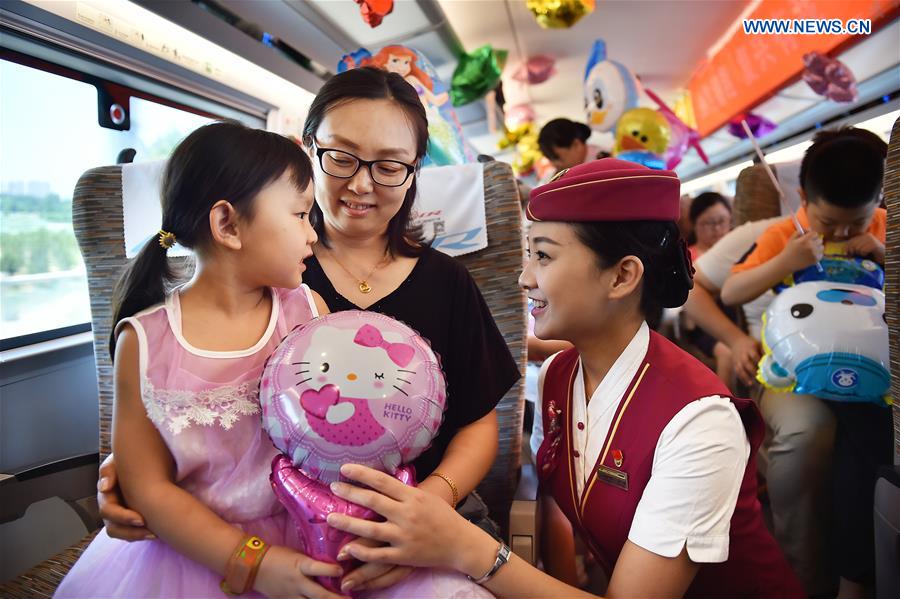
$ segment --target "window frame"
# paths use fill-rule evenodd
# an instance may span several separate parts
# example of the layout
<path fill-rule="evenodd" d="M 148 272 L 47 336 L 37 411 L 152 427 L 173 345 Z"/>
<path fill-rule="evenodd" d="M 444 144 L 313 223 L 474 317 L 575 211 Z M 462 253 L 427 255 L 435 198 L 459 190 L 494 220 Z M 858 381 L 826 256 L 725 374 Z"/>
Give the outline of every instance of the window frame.
<path fill-rule="evenodd" d="M 220 119 L 240 117 L 243 121 L 259 124 L 260 118 L 256 115 L 242 112 L 226 106 L 220 106 L 206 98 L 197 97 L 197 103 L 212 107 L 221 107 L 221 115 L 182 102 L 140 89 L 143 78 L 134 76 L 128 77 L 128 86 L 96 75 L 33 56 L 12 48 L 4 44 L 0 49 L 0 59 L 27 67 L 91 85 L 98 89 L 112 91 L 117 95 L 126 94 L 128 98 L 138 98 L 179 110 L 212 119 Z M 0 338 L 0 351 L 12 350 L 86 332 L 92 330 L 92 322 L 88 321 L 7 338 Z M 182 91 L 162 81 L 147 81 L 156 91 L 162 87 L 165 91 L 171 91 L 172 96 L 194 98 L 191 94 Z M 90 61 L 106 70 L 112 66 Z"/>
<path fill-rule="evenodd" d="M 24 335 L 0 339 L 0 352 L 16 349 L 44 342 L 78 334 L 92 330 L 92 323 L 89 321 L 87 322 L 31 333 Z"/>

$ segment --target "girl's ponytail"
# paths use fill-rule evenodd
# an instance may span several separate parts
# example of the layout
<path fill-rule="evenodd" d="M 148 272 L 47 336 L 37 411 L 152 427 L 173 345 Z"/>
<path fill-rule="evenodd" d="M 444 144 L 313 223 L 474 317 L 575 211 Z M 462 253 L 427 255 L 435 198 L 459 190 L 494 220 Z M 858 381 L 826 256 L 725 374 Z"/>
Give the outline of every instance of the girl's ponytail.
<path fill-rule="evenodd" d="M 133 261 L 127 266 L 113 290 L 113 330 L 110 335 L 109 344 L 110 357 L 114 358 L 115 352 L 116 332 L 115 328 L 121 320 L 130 317 L 147 308 L 163 301 L 175 279 L 176 274 L 167 257 L 167 251 L 155 239 L 151 239 L 145 245 Z"/>

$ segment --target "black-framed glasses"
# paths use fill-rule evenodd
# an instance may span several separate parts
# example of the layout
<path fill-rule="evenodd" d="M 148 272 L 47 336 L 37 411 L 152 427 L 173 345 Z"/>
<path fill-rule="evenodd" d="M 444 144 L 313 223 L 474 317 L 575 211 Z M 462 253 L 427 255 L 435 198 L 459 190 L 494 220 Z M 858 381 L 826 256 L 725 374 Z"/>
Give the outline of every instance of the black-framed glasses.
<path fill-rule="evenodd" d="M 342 150 L 320 147 L 315 143 L 316 153 L 322 170 L 327 174 L 337 178 L 348 179 L 353 177 L 363 165 L 367 168 L 372 179 L 376 184 L 386 187 L 398 187 L 404 184 L 415 171 L 417 166 L 394 160 L 378 160 L 370 161 L 364 160 L 353 154 Z"/>

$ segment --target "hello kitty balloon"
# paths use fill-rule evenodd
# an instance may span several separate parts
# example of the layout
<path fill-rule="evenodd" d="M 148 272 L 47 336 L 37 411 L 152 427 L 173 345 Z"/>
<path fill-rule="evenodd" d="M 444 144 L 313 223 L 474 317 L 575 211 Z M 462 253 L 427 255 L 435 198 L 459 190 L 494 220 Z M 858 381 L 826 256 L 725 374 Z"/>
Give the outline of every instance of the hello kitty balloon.
<path fill-rule="evenodd" d="M 327 315 L 300 326 L 287 337 L 268 361 L 260 386 L 263 425 L 275 445 L 303 472 L 325 484 L 338 480 L 340 466 L 348 462 L 366 465 L 394 475 L 401 465 L 411 462 L 429 446 L 441 423 L 446 396 L 444 377 L 438 360 L 428 343 L 406 325 L 382 314 L 360 311 L 346 311 Z"/>
<path fill-rule="evenodd" d="M 271 480 L 273 491 L 294 521 L 304 553 L 320 561 L 336 563 L 339 550 L 355 536 L 331 528 L 326 521 L 328 514 L 341 513 L 364 519 L 375 519 L 376 513 L 336 497 L 327 485 L 340 478 L 339 468 L 345 463 L 357 463 L 385 471 L 406 484 L 416 485 L 414 469 L 409 464 L 429 446 L 441 423 L 446 397 L 445 383 L 440 364 L 430 345 L 409 327 L 389 317 L 374 312 L 349 311 L 330 314 L 295 328 L 282 342 L 268 361 L 260 382 L 261 424 L 282 454 L 273 458 Z M 318 578 L 320 584 L 336 592 L 340 590 L 340 578 Z M 358 565 L 347 561 L 341 563 L 345 573 Z"/>

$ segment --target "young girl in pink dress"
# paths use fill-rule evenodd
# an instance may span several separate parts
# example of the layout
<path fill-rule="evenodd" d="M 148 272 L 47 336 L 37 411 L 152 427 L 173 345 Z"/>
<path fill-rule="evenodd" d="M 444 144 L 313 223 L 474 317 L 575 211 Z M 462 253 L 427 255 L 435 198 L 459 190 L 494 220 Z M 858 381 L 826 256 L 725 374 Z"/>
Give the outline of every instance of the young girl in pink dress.
<path fill-rule="evenodd" d="M 121 279 L 115 298 L 116 329 L 110 344 L 115 358 L 115 402 L 113 444 L 122 492 L 130 505 L 139 510 L 158 539 L 135 544 L 111 538 L 102 530 L 58 588 L 58 597 L 213 597 L 228 592 L 285 596 L 334 597 L 311 578 L 340 575 L 340 567 L 315 561 L 291 548 L 299 546 L 295 528 L 269 487 L 269 464 L 277 452 L 259 423 L 258 382 L 266 359 L 292 328 L 316 316 L 321 299 L 300 282 L 304 264 L 317 237 L 307 218 L 313 202 L 310 161 L 299 146 L 280 135 L 221 121 L 198 129 L 180 144 L 167 165 L 162 192 L 163 218 L 159 239 L 149 242 Z M 196 254 L 196 271 L 189 283 L 165 294 L 172 277 L 165 252 L 176 241 Z"/>

